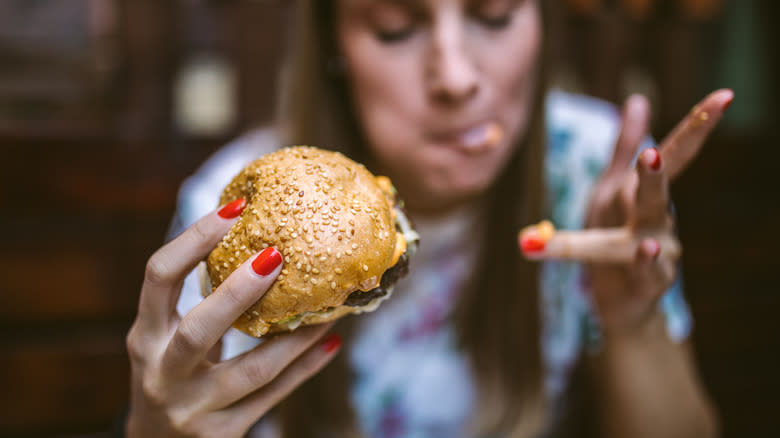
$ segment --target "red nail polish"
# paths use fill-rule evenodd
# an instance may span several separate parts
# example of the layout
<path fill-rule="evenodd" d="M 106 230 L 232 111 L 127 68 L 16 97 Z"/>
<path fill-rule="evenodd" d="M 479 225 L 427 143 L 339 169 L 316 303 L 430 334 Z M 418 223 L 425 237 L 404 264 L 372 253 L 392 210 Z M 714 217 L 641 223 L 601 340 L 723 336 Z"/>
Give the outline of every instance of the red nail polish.
<path fill-rule="evenodd" d="M 655 261 L 660 255 L 661 249 L 659 242 L 655 240 L 653 240 L 652 250 L 651 251 L 652 257 Z"/>
<path fill-rule="evenodd" d="M 282 263 L 282 255 L 273 247 L 268 247 L 259 254 L 252 262 L 252 268 L 258 275 L 265 276 L 269 275 L 272 272 Z"/>
<path fill-rule="evenodd" d="M 335 334 L 331 334 L 326 336 L 321 345 L 323 349 L 326 353 L 332 353 L 340 347 L 342 343 L 342 339 L 339 335 Z"/>
<path fill-rule="evenodd" d="M 246 206 L 246 200 L 242 198 L 233 201 L 227 204 L 221 208 L 218 212 L 219 216 L 225 219 L 231 219 L 237 217 L 243 211 Z"/>
<path fill-rule="evenodd" d="M 726 101 L 722 108 L 722 112 L 726 112 L 726 111 L 730 106 L 733 101 L 733 97 Z"/>
<path fill-rule="evenodd" d="M 652 160 L 649 165 L 654 171 L 656 171 L 660 170 L 661 166 L 661 157 L 659 152 L 655 149 L 650 149 L 654 155 L 653 159 Z"/>
<path fill-rule="evenodd" d="M 655 260 L 659 257 L 661 250 L 660 245 L 658 241 L 654 239 L 646 239 L 643 244 L 645 252 L 649 255 L 651 260 Z"/>
<path fill-rule="evenodd" d="M 545 249 L 546 243 L 541 237 L 535 234 L 531 233 L 521 237 L 521 248 L 524 253 L 534 253 L 543 251 Z"/>

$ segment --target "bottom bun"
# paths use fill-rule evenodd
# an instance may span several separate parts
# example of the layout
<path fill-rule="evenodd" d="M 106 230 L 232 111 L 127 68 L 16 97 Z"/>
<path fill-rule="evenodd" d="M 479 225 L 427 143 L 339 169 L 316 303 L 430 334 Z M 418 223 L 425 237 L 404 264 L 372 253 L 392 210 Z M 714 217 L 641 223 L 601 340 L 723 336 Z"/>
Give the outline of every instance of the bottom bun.
<path fill-rule="evenodd" d="M 246 314 L 233 323 L 233 327 L 245 333 L 255 337 L 260 337 L 265 335 L 295 330 L 296 328 L 311 325 L 320 324 L 333 321 L 349 314 L 356 314 L 372 312 L 378 308 L 381 303 L 392 295 L 393 287 L 389 287 L 386 294 L 378 297 L 363 306 L 351 306 L 343 305 L 316 312 L 305 312 L 275 323 L 269 323 L 259 318 Z M 212 286 L 205 262 L 200 262 L 197 270 L 202 296 L 206 296 L 212 292 Z"/>

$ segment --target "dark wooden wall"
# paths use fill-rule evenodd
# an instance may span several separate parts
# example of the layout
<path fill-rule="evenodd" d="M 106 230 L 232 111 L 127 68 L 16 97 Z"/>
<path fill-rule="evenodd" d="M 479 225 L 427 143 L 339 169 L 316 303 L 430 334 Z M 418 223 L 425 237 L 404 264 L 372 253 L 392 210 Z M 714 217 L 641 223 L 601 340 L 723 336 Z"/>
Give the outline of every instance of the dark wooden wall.
<path fill-rule="evenodd" d="M 101 436 L 127 399 L 128 369 L 123 338 L 133 318 L 145 260 L 162 242 L 181 180 L 227 139 L 271 117 L 277 69 L 289 23 L 290 3 L 281 1 L 51 0 L 34 6 L 23 0 L 0 2 L 0 158 L 0 279 L 0 436 Z M 686 290 L 696 322 L 694 338 L 703 378 L 722 414 L 725 436 L 767 436 L 780 427 L 780 381 L 776 374 L 780 344 L 780 296 L 777 284 L 780 209 L 776 178 L 780 156 L 771 118 L 758 118 L 751 125 L 727 124 L 719 129 L 693 167 L 674 186 L 683 243 Z M 653 129 L 658 138 L 710 88 L 726 84 L 713 84 L 718 51 L 714 48 L 729 17 L 720 1 L 681 2 L 696 10 L 674 7 L 673 2 L 607 2 L 571 0 L 559 19 L 563 36 L 555 47 L 564 62 L 556 77 L 565 86 L 616 101 L 632 90 L 649 91 L 658 110 Z M 176 123 L 174 89 L 183 67 L 202 53 L 223 59 L 237 72 L 236 117 L 218 132 L 195 132 Z M 757 14 L 769 24 L 764 45 L 778 39 L 773 19 Z M 777 73 L 777 61 L 767 57 L 759 67 Z M 770 2 L 757 3 L 759 10 L 771 11 Z M 763 90 L 776 97 L 776 85 Z"/>

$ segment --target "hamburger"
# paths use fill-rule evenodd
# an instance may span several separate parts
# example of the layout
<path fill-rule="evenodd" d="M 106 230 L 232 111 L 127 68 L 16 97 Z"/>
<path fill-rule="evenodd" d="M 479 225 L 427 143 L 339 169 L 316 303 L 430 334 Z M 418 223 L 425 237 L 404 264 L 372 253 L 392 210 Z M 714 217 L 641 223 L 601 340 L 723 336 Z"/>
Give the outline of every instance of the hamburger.
<path fill-rule="evenodd" d="M 296 146 L 282 149 L 259 158 L 244 168 L 222 191 L 220 205 L 242 198 L 247 199 L 247 205 L 237 221 L 207 258 L 201 274 L 202 293 L 206 296 L 214 290 L 239 266 L 254 254 L 269 246 L 275 247 L 285 259 L 282 271 L 266 294 L 248 309 L 232 324 L 236 328 L 255 337 L 292 330 L 300 326 L 328 322 L 346 315 L 372 311 L 391 295 L 394 284 L 408 272 L 409 258 L 416 248 L 419 239 L 403 209 L 402 204 L 388 177 L 372 175 L 365 167 L 339 153 L 306 146 Z"/>

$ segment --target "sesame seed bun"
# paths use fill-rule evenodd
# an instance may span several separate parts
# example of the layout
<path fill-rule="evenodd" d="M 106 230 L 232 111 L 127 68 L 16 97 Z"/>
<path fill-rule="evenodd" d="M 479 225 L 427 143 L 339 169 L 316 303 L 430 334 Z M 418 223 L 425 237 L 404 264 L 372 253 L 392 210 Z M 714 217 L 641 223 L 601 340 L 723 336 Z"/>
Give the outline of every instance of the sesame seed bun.
<path fill-rule="evenodd" d="M 408 245 L 404 233 L 397 231 L 396 225 L 399 209 L 394 208 L 394 192 L 388 178 L 374 176 L 363 166 L 338 153 L 305 146 L 297 146 L 283 149 L 257 159 L 241 171 L 223 191 L 220 201 L 221 205 L 240 198 L 247 199 L 247 205 L 236 223 L 207 258 L 206 265 L 210 287 L 204 288 L 204 293 L 210 293 L 250 256 L 269 246 L 275 247 L 284 256 L 284 265 L 281 273 L 270 289 L 234 323 L 234 327 L 256 337 L 271 333 L 293 329 L 298 326 L 326 322 L 351 313 L 359 313 L 377 306 L 351 307 L 343 305 L 352 292 L 369 291 L 378 287 L 383 273 L 394 265 Z"/>

